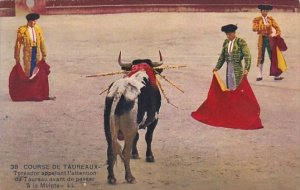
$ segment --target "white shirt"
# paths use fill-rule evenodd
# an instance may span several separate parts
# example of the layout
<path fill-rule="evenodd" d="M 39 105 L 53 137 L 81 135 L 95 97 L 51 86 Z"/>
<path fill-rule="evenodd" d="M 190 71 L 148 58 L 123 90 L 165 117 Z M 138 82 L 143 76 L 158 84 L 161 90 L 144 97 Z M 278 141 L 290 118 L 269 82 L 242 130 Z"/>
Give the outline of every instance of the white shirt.
<path fill-rule="evenodd" d="M 29 26 L 28 25 L 28 29 L 29 31 L 30 37 L 34 44 L 36 41 L 36 33 L 34 28 Z"/>
<path fill-rule="evenodd" d="M 268 25 L 269 24 L 268 21 L 267 17 L 262 17 L 263 19 L 264 25 Z"/>
<path fill-rule="evenodd" d="M 229 41 L 228 48 L 228 53 L 230 54 L 232 52 L 234 44 L 234 42 L 236 38 L 232 39 L 234 40 Z"/>

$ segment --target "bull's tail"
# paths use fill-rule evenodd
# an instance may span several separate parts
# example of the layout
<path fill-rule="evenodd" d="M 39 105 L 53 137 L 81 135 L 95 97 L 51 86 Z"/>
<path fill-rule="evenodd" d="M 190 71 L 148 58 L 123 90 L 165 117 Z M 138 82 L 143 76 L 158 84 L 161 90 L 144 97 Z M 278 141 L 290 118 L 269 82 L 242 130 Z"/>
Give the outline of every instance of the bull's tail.
<path fill-rule="evenodd" d="M 104 124 L 106 137 L 109 138 L 108 143 L 111 146 L 113 155 L 119 155 L 122 159 L 123 161 L 122 148 L 122 147 L 118 141 L 118 136 L 119 126 L 116 126 L 115 119 L 115 111 L 118 103 L 122 95 L 120 94 L 116 95 L 116 96 L 109 98 L 106 99 L 106 104 L 110 106 L 108 106 L 106 107 L 104 115 L 105 119 L 104 120 Z"/>
<path fill-rule="evenodd" d="M 111 136 L 110 141 L 112 142 L 108 143 L 111 145 L 114 156 L 115 155 L 118 154 L 124 161 L 124 157 L 122 153 L 122 148 L 118 141 L 119 124 L 115 122 L 116 120 L 115 112 L 118 104 L 123 95 L 124 95 L 125 99 L 134 101 L 140 93 L 140 89 L 145 85 L 139 81 L 143 81 L 142 79 L 145 76 L 140 74 L 138 76 L 136 73 L 136 76 L 132 78 L 123 78 L 119 80 L 118 80 L 111 85 L 107 95 L 106 104 L 109 105 L 107 110 L 105 110 L 105 126 L 106 130 L 108 130 L 111 132 L 106 132 L 106 136 L 107 135 Z M 142 78 L 141 79 L 137 80 L 134 78 L 138 77 Z"/>

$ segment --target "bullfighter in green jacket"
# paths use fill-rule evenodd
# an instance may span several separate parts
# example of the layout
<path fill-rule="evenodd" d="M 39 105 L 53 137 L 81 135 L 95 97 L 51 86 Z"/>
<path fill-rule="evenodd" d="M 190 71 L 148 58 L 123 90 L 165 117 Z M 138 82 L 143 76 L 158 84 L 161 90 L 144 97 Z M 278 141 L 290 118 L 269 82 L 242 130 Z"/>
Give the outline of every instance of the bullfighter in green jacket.
<path fill-rule="evenodd" d="M 245 40 L 241 38 L 236 37 L 236 33 L 235 32 L 238 26 L 231 24 L 223 26 L 222 25 L 221 31 L 225 32 L 226 33 L 227 39 L 224 41 L 221 53 L 217 63 L 213 71 L 215 71 L 220 70 L 226 60 L 227 63 L 226 78 L 227 89 L 233 90 L 239 85 L 243 75 L 247 75 L 250 69 L 251 63 L 251 56 L 250 51 Z M 245 64 L 244 69 L 242 63 L 243 58 L 245 60 Z"/>

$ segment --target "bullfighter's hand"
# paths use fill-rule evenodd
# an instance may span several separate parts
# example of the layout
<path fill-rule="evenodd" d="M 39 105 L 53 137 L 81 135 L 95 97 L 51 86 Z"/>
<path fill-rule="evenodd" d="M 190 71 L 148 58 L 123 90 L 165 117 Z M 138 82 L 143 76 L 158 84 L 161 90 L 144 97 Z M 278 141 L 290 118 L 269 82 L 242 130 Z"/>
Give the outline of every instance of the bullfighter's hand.
<path fill-rule="evenodd" d="M 276 35 L 274 36 L 280 36 L 281 34 L 281 32 L 276 32 Z"/>
<path fill-rule="evenodd" d="M 17 65 L 18 64 L 20 63 L 20 59 L 15 59 Z"/>
<path fill-rule="evenodd" d="M 244 70 L 243 74 L 246 75 L 248 75 L 248 71 L 246 70 Z"/>
<path fill-rule="evenodd" d="M 214 67 L 213 72 L 218 71 L 218 70 L 219 69 L 215 68 Z"/>

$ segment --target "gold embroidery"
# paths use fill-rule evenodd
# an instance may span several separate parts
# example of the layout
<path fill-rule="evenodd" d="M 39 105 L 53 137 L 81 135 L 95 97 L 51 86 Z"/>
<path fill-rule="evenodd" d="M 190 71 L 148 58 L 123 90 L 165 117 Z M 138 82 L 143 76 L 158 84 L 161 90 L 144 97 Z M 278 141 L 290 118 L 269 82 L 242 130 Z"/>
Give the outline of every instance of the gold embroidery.
<path fill-rule="evenodd" d="M 36 46 L 38 50 L 37 53 L 37 58 L 38 62 L 41 58 L 41 54 L 44 57 L 46 57 L 46 51 L 44 39 L 43 37 L 41 28 L 37 26 L 34 27 L 36 35 L 36 42 L 34 43 L 31 38 L 28 30 L 28 26 L 24 25 L 19 28 L 17 32 L 17 39 L 16 39 L 14 56 L 16 60 L 16 61 L 20 61 L 20 56 L 21 48 L 23 48 L 23 57 L 24 71 L 27 76 L 29 76 L 30 65 L 31 59 L 31 50 L 33 46 Z"/>

